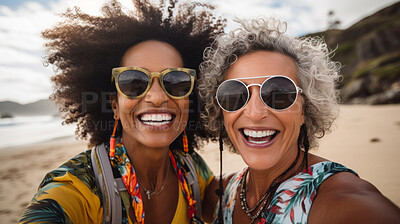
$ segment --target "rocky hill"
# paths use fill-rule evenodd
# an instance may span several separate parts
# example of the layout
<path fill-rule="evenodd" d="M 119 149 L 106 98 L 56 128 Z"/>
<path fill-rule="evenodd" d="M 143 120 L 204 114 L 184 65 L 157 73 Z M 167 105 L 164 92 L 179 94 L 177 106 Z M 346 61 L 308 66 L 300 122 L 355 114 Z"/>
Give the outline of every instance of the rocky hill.
<path fill-rule="evenodd" d="M 340 84 L 342 103 L 360 103 L 377 104 L 400 103 L 400 1 L 373 14 L 363 19 L 345 30 L 329 30 L 322 32 L 307 35 L 310 36 L 322 36 L 327 42 L 331 49 L 336 49 L 333 60 L 341 62 L 342 66 L 341 75 L 343 75 L 343 80 Z"/>
<path fill-rule="evenodd" d="M 48 100 L 40 100 L 35 102 L 26 104 L 20 104 L 15 102 L 9 101 L 4 101 L 0 102 L 0 112 L 1 118 L 5 118 L 17 116 L 40 116 L 47 115 L 54 116 L 58 115 L 58 109 L 54 103 L 52 101 Z"/>

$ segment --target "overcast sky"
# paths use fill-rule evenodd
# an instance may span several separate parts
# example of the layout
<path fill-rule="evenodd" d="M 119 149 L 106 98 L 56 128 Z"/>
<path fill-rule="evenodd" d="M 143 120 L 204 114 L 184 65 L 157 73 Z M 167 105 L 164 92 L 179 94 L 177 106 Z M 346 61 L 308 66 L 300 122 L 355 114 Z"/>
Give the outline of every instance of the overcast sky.
<path fill-rule="evenodd" d="M 43 46 L 44 42 L 40 35 L 41 31 L 54 25 L 60 20 L 57 14 L 64 12 L 68 7 L 79 6 L 83 11 L 93 14 L 98 14 L 101 7 L 106 1 L 102 0 L 33 0 L 29 1 L 23 0 L 1 0 L 0 5 L 0 101 L 9 100 L 21 103 L 27 103 L 48 98 L 51 92 L 51 85 L 49 79 L 53 73 L 52 68 L 43 66 L 43 59 L 44 55 Z M 340 28 L 346 28 L 363 18 L 374 13 L 378 10 L 397 2 L 393 0 L 282 0 L 201 0 L 205 2 L 213 2 L 217 7 L 217 14 L 229 19 L 228 28 L 234 27 L 230 21 L 235 17 L 244 18 L 250 18 L 258 16 L 273 16 L 288 22 L 288 34 L 293 35 L 303 35 L 311 32 L 322 31 L 327 28 L 327 15 L 330 10 L 334 11 L 336 16 L 341 22 Z M 126 8 L 133 8 L 130 0 L 120 0 Z"/>

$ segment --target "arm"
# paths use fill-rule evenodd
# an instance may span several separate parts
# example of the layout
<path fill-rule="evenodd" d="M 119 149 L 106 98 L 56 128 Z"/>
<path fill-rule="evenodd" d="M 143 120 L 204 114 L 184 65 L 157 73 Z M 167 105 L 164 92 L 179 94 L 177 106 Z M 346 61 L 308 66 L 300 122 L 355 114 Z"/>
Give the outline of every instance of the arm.
<path fill-rule="evenodd" d="M 320 187 L 311 208 L 308 219 L 308 223 L 324 223 L 328 224 L 333 223 L 400 223 L 400 209 L 384 196 L 370 183 L 359 178 L 352 174 L 343 172 L 334 175 L 325 181 Z"/>
<path fill-rule="evenodd" d="M 84 184 L 78 180 L 74 180 L 73 176 L 67 173 L 67 174 L 59 178 L 59 182 L 52 182 L 39 189 L 32 201 L 23 213 L 20 223 L 101 223 L 102 219 L 102 207 L 99 198 Z M 71 182 L 60 180 L 62 179 L 71 181 Z"/>
<path fill-rule="evenodd" d="M 203 201 L 202 208 L 203 218 L 205 222 L 212 223 L 215 218 L 214 214 L 215 212 L 216 206 L 219 201 L 219 197 L 218 196 L 215 192 L 219 187 L 219 182 L 220 176 L 216 176 L 218 177 L 214 177 L 210 184 L 207 186 L 204 199 Z M 233 172 L 231 173 L 227 173 L 223 174 L 222 178 L 223 180 L 223 189 L 225 189 L 230 180 L 235 173 Z"/>
<path fill-rule="evenodd" d="M 39 201 L 34 198 L 24 212 L 19 222 L 19 223 L 23 224 L 28 223 L 41 223 L 45 222 L 52 223 L 73 223 L 65 213 L 62 207 L 55 201 L 51 199 L 44 199 Z"/>
<path fill-rule="evenodd" d="M 88 165 L 88 156 L 90 156 L 90 152 L 83 152 L 62 165 L 58 168 L 48 173 L 40 185 L 39 189 L 29 205 L 23 213 L 20 223 L 101 223 L 103 216 L 103 211 L 99 196 L 101 193 L 96 187 L 93 173 Z"/>

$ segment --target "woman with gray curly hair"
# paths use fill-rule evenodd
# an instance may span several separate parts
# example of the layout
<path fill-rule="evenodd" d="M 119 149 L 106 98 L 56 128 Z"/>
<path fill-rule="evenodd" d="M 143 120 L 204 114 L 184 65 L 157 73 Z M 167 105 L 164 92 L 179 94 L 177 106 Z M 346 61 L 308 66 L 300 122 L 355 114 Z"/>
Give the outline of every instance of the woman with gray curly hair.
<path fill-rule="evenodd" d="M 239 20 L 241 27 L 233 32 L 219 36 L 211 47 L 206 49 L 200 69 L 203 75 L 199 82 L 199 91 L 204 105 L 203 118 L 206 122 L 206 129 L 215 136 L 219 135 L 221 148 L 223 141 L 239 154 L 248 166 L 236 173 L 223 176 L 221 183 L 225 189 L 223 195 L 221 190 L 217 223 L 398 223 L 400 219 L 400 210 L 386 198 L 371 184 L 359 178 L 355 172 L 342 165 L 308 153 L 309 149 L 318 147 L 317 139 L 331 131 L 331 126 L 339 111 L 338 100 L 338 93 L 335 86 L 340 77 L 339 72 L 340 64 L 331 60 L 331 52 L 321 38 L 295 38 L 285 35 L 286 23 L 272 19 Z"/>

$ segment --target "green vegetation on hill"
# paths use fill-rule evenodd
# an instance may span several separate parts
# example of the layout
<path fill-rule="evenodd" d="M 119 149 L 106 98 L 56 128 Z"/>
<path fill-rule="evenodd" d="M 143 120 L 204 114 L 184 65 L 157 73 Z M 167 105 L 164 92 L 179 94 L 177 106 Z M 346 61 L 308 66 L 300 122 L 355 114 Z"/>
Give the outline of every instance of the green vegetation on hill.
<path fill-rule="evenodd" d="M 342 65 L 341 75 L 343 76 L 343 81 L 338 85 L 341 90 L 341 97 L 345 103 L 400 103 L 400 1 L 373 14 L 363 19 L 345 30 L 329 30 L 322 32 L 314 33 L 306 36 L 319 36 L 324 38 L 330 48 L 336 50 L 332 60 L 339 61 Z"/>
<path fill-rule="evenodd" d="M 368 75 L 372 75 L 378 78 L 378 81 L 384 81 L 393 82 L 400 79 L 400 50 L 391 54 L 385 55 L 360 63 L 356 68 L 352 76 L 353 79 L 359 79 L 364 77 Z"/>

